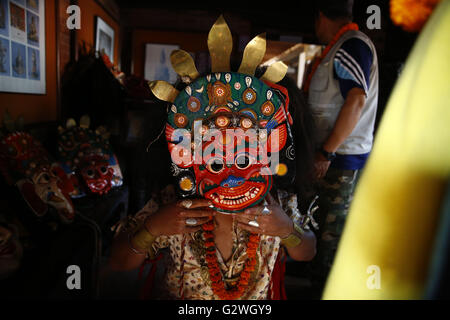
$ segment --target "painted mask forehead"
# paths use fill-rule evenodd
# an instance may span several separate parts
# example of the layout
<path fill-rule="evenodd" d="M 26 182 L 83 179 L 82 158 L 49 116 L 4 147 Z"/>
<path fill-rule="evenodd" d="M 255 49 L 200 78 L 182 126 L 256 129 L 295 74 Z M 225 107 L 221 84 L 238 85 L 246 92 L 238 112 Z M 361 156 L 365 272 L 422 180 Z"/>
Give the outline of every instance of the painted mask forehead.
<path fill-rule="evenodd" d="M 168 118 L 168 123 L 174 128 L 183 128 L 189 130 L 193 127 L 194 121 L 201 121 L 212 116 L 223 113 L 237 113 L 257 121 L 258 127 L 265 127 L 266 122 L 270 120 L 276 111 L 281 107 L 282 103 L 280 99 L 273 89 L 257 78 L 252 76 L 238 73 L 227 72 L 211 74 L 198 79 L 179 93 L 171 106 Z M 222 124 L 219 121 L 218 128 Z"/>

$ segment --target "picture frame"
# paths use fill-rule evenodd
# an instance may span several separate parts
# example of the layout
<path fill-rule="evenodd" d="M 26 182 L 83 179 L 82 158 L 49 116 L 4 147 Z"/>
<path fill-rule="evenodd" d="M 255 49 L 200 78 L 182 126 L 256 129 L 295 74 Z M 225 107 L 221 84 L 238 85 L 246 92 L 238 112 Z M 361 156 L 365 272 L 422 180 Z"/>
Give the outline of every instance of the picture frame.
<path fill-rule="evenodd" d="M 166 44 L 159 44 L 147 43 L 145 46 L 145 55 L 144 78 L 150 81 L 157 80 L 161 80 L 166 81 L 170 83 L 175 83 L 177 79 L 178 75 L 172 68 L 170 58 L 171 52 L 174 50 L 180 49 L 180 45 Z"/>
<path fill-rule="evenodd" d="M 115 32 L 113 28 L 108 24 L 100 17 L 96 16 L 95 50 L 100 53 L 104 51 L 104 52 L 109 58 L 111 62 L 114 61 L 114 52 L 115 36 Z"/>
<path fill-rule="evenodd" d="M 45 39 L 45 0 L 0 0 L 0 92 L 39 94 L 46 94 L 46 62 L 45 58 L 46 54 Z"/>

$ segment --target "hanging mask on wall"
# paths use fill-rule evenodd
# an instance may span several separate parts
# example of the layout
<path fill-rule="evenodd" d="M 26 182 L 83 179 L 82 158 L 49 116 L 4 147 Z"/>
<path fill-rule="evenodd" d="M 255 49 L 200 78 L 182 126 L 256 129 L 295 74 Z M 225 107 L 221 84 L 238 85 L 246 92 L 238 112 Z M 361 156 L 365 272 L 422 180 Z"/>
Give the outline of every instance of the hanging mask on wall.
<path fill-rule="evenodd" d="M 11 185 L 15 184 L 19 189 L 23 197 L 29 206 L 36 215 L 41 217 L 47 213 L 49 206 L 54 208 L 58 214 L 62 222 L 69 223 L 74 219 L 75 211 L 69 195 L 75 190 L 72 183 L 68 178 L 61 166 L 53 159 L 50 156 L 40 143 L 29 134 L 24 132 L 15 132 L 7 135 L 0 141 L 0 165 L 1 171 L 6 181 Z"/>
<path fill-rule="evenodd" d="M 18 229 L 16 225 L 8 223 L 4 217 L 0 214 L 0 280 L 7 278 L 10 276 L 20 267 L 23 254 L 23 247 L 21 242 L 20 242 Z"/>
<path fill-rule="evenodd" d="M 191 57 L 187 52 L 180 50 L 172 51 L 171 58 L 172 66 L 187 85 L 181 92 L 165 81 L 154 81 L 149 84 L 154 95 L 158 98 L 171 103 L 166 126 L 166 138 L 172 161 L 172 171 L 178 182 L 178 188 L 183 196 L 198 195 L 211 200 L 216 210 L 226 213 L 239 212 L 256 205 L 264 199 L 274 183 L 290 184 L 295 176 L 294 147 L 290 126 L 293 122 L 288 110 L 289 98 L 286 89 L 275 84 L 285 76 L 288 67 L 281 62 L 272 64 L 260 79 L 254 76 L 255 70 L 264 57 L 266 46 L 265 34 L 255 37 L 246 47 L 241 65 L 238 72 L 230 72 L 230 56 L 232 49 L 232 40 L 231 33 L 222 15 L 216 22 L 209 33 L 208 42 L 212 65 L 212 73 L 201 78 Z"/>
<path fill-rule="evenodd" d="M 113 188 L 123 185 L 123 178 L 118 161 L 110 146 L 109 139 L 109 134 L 103 127 L 93 130 L 89 128 L 90 121 L 88 116 L 83 116 L 80 120 L 80 124 L 78 127 L 74 119 L 69 119 L 66 124 L 66 128 L 59 127 L 58 146 L 58 158 L 61 163 L 64 170 L 71 178 L 75 185 L 76 191 L 72 196 L 76 198 L 91 194 L 103 195 L 108 193 Z"/>

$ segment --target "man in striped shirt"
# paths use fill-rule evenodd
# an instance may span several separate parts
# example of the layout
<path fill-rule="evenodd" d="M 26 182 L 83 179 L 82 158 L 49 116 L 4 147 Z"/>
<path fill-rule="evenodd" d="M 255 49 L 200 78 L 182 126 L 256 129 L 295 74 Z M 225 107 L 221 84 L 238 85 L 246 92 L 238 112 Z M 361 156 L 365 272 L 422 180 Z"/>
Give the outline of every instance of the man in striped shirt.
<path fill-rule="evenodd" d="M 351 24 L 353 0 L 319 0 L 316 22 L 316 34 L 320 42 L 328 45 L 318 67 L 314 70 L 308 86 L 308 102 L 313 113 L 317 131 L 316 175 L 319 180 L 318 191 L 320 197 L 319 212 L 320 232 L 316 258 L 312 265 L 315 276 L 313 280 L 317 294 L 319 295 L 332 264 L 345 221 L 357 180 L 372 148 L 373 134 L 378 98 L 378 62 L 375 48 L 371 40 L 352 23 Z"/>

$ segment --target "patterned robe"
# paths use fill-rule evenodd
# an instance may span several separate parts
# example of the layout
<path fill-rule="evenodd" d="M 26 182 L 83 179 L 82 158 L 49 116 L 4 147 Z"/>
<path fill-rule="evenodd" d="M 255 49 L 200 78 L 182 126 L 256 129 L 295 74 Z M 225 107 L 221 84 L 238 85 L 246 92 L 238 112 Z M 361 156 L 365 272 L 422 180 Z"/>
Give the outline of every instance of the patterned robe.
<path fill-rule="evenodd" d="M 160 251 L 166 249 L 167 254 L 164 254 L 164 262 L 165 270 L 164 277 L 156 284 L 157 289 L 153 291 L 155 299 L 175 299 L 202 300 L 219 299 L 212 291 L 205 255 L 204 241 L 202 236 L 203 230 L 193 233 L 181 235 L 159 236 L 148 251 L 148 258 L 155 258 Z M 271 284 L 271 276 L 281 247 L 280 238 L 261 234 L 259 247 L 257 252 L 258 262 L 249 282 L 249 286 L 241 298 L 245 300 L 263 300 L 268 299 L 269 288 Z M 233 230 L 232 234 L 233 242 L 232 254 L 229 260 L 225 262 L 222 257 L 219 250 L 215 250 L 225 283 L 229 285 L 238 280 L 247 259 L 246 246 L 249 234 L 246 230 L 241 230 L 233 220 Z M 121 224 L 120 229 L 130 230 L 140 227 L 147 217 L 158 210 L 159 204 L 153 198 L 135 216 Z M 299 219 L 299 212 L 297 208 L 297 196 L 278 190 L 278 200 L 285 211 L 294 220 Z"/>

